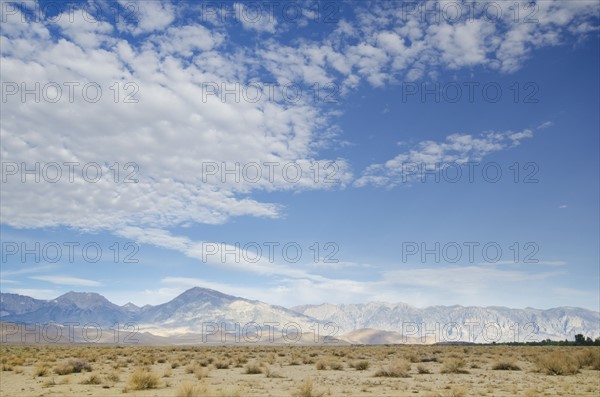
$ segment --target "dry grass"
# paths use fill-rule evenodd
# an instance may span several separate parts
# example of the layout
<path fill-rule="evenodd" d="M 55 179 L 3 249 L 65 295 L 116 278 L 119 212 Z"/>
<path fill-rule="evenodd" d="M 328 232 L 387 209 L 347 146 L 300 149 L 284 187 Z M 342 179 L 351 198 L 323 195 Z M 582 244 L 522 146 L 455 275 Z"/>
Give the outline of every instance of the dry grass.
<path fill-rule="evenodd" d="M 397 359 L 385 368 L 383 367 L 378 370 L 374 375 L 376 377 L 385 377 L 402 378 L 406 378 L 410 377 L 409 373 L 411 366 L 409 361 L 401 359 Z"/>
<path fill-rule="evenodd" d="M 198 385 L 187 382 L 189 383 L 184 383 L 179 386 L 176 391 L 175 396 L 178 397 L 200 397 L 205 394 L 205 389 Z"/>
<path fill-rule="evenodd" d="M 138 368 L 130 375 L 128 384 L 130 389 L 135 390 L 140 390 L 153 389 L 158 387 L 159 378 L 156 374 L 152 372 L 145 368 Z"/>
<path fill-rule="evenodd" d="M 97 385 L 102 384 L 102 380 L 99 375 L 93 374 L 87 378 L 82 381 L 81 380 L 81 384 L 88 385 Z"/>
<path fill-rule="evenodd" d="M 295 397 L 319 397 L 323 396 L 324 392 L 317 392 L 314 387 L 313 380 L 309 377 L 307 377 L 302 383 L 298 389 L 293 395 Z"/>
<path fill-rule="evenodd" d="M 600 347 L 591 347 L 591 348 L 584 350 L 579 353 L 577 357 L 579 362 L 580 367 L 583 368 L 588 367 L 594 370 L 600 370 Z"/>
<path fill-rule="evenodd" d="M 443 366 L 441 370 L 441 374 L 467 374 L 470 372 L 464 369 L 466 365 L 465 361 L 461 358 L 449 358 L 443 362 Z"/>
<path fill-rule="evenodd" d="M 492 367 L 493 370 L 503 370 L 518 371 L 522 369 L 517 365 L 511 362 L 505 361 L 500 361 L 495 363 Z"/>
<path fill-rule="evenodd" d="M 540 354 L 536 360 L 536 365 L 540 371 L 549 375 L 574 375 L 579 373 L 580 365 L 579 361 L 575 355 L 569 352 L 563 351 L 564 352 L 555 351 L 553 352 Z"/>
<path fill-rule="evenodd" d="M 599 372 L 594 370 L 600 351 L 598 347 L 469 346 L 466 350 L 464 346 L 356 346 L 281 346 L 273 345 L 251 346 L 93 346 L 87 345 L 55 346 L 0 345 L 0 363 L 6 371 L 2 372 L 2 395 L 28 397 L 44 395 L 67 396 L 106 395 L 150 395 L 159 397 L 182 396 L 311 396 L 440 396 L 495 396 L 502 397 L 525 396 L 600 396 Z M 65 376 L 54 375 L 56 368 Z M 571 374 L 553 377 L 546 374 Z M 456 375 L 466 371 L 471 371 L 469 375 Z M 296 366 L 289 366 L 291 361 L 299 362 Z M 513 370 L 516 364 L 521 370 Z"/>
<path fill-rule="evenodd" d="M 248 374 L 262 374 L 263 372 L 262 368 L 256 363 L 249 363 L 245 368 L 245 373 Z"/>
<path fill-rule="evenodd" d="M 362 371 L 367 370 L 369 367 L 369 362 L 366 360 L 360 360 L 362 361 L 358 361 L 351 364 L 351 367 L 357 370 Z"/>
<path fill-rule="evenodd" d="M 85 371 L 91 372 L 92 368 L 90 364 L 86 360 L 82 359 L 70 359 L 66 361 L 59 364 L 54 368 L 54 372 L 59 375 L 66 375 L 74 373 L 79 373 Z"/>

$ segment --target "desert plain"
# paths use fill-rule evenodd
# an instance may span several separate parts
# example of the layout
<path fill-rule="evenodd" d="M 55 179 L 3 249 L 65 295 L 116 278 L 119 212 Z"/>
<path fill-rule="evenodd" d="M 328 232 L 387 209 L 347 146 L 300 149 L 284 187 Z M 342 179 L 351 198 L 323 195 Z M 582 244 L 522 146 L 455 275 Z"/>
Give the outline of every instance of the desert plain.
<path fill-rule="evenodd" d="M 300 397 L 323 396 L 545 396 L 600 396 L 600 347 L 475 345 L 464 346 L 424 345 L 343 345 L 335 346 L 313 345 L 261 345 L 143 346 L 105 345 L 33 345 L 1 344 L 0 396 L 178 396 L 296 396 Z"/>

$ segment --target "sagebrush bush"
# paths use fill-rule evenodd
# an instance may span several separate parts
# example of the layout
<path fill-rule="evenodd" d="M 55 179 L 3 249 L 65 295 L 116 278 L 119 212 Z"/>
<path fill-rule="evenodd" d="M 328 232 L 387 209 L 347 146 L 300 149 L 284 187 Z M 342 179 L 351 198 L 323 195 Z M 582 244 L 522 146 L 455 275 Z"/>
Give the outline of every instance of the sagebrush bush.
<path fill-rule="evenodd" d="M 492 366 L 493 371 L 494 370 L 505 370 L 518 371 L 522 369 L 517 365 L 513 363 L 506 361 L 500 361 L 496 363 Z"/>
<path fill-rule="evenodd" d="M 255 363 L 251 363 L 246 366 L 245 371 L 246 374 L 260 374 L 263 372 L 261 367 L 257 364 Z"/>
<path fill-rule="evenodd" d="M 40 364 L 38 364 L 34 369 L 34 377 L 40 377 L 48 375 L 50 369 L 48 365 L 44 363 Z"/>
<path fill-rule="evenodd" d="M 359 361 L 352 363 L 351 367 L 355 368 L 357 370 L 364 371 L 362 370 L 367 370 L 369 367 L 369 362 L 366 360 L 363 360 Z"/>
<path fill-rule="evenodd" d="M 178 388 L 175 395 L 177 397 L 201 397 L 203 393 L 203 391 L 201 387 L 192 383 L 182 383 Z"/>
<path fill-rule="evenodd" d="M 98 385 L 102 383 L 102 382 L 101 378 L 97 375 L 96 374 L 92 374 L 87 378 L 82 381 L 81 384 L 88 385 Z"/>
<path fill-rule="evenodd" d="M 158 387 L 159 378 L 156 374 L 144 368 L 138 368 L 130 375 L 128 384 L 131 389 L 135 390 L 139 390 L 152 389 Z"/>
<path fill-rule="evenodd" d="M 578 359 L 572 353 L 564 351 L 556 351 L 549 353 L 540 354 L 536 359 L 536 364 L 539 370 L 549 375 L 573 375 L 579 373 L 580 364 Z"/>
<path fill-rule="evenodd" d="M 441 373 L 446 374 L 468 374 L 469 372 L 463 368 L 467 365 L 464 360 L 460 358 L 450 358 L 445 360 L 442 367 Z"/>
<path fill-rule="evenodd" d="M 83 371 L 91 372 L 92 368 L 90 364 L 86 360 L 82 359 L 70 359 L 69 361 L 63 362 L 59 364 L 54 368 L 54 372 L 59 375 L 65 375 L 73 373 L 79 373 Z"/>
<path fill-rule="evenodd" d="M 589 348 L 580 352 L 577 358 L 578 358 L 579 364 L 581 368 L 588 367 L 594 370 L 600 370 L 600 348 L 594 347 Z"/>
<path fill-rule="evenodd" d="M 319 397 L 323 396 L 324 393 L 315 391 L 312 379 L 310 378 L 306 378 L 300 386 L 298 390 L 292 395 L 295 397 Z"/>
<path fill-rule="evenodd" d="M 385 368 L 381 368 L 375 373 L 374 377 L 385 377 L 406 378 L 410 377 L 409 372 L 411 367 L 410 363 L 406 360 L 399 359 L 394 361 Z"/>
<path fill-rule="evenodd" d="M 343 365 L 341 362 L 337 361 L 331 361 L 329 364 L 330 369 L 335 370 L 343 370 Z"/>

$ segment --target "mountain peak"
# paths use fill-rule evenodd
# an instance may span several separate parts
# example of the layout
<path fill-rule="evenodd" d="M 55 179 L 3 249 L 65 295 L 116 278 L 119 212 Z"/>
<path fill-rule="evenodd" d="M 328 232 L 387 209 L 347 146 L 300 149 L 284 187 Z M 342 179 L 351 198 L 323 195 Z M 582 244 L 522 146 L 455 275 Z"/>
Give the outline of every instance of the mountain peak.
<path fill-rule="evenodd" d="M 213 299 L 221 300 L 225 300 L 230 301 L 243 299 L 235 296 L 228 295 L 218 291 L 206 288 L 196 286 L 185 291 L 174 299 L 177 300 L 215 300 Z"/>
<path fill-rule="evenodd" d="M 112 306 L 114 305 L 103 296 L 97 293 L 91 292 L 80 292 L 70 291 L 52 300 L 59 304 L 72 304 L 80 308 L 84 309 L 88 309 L 101 306 Z"/>

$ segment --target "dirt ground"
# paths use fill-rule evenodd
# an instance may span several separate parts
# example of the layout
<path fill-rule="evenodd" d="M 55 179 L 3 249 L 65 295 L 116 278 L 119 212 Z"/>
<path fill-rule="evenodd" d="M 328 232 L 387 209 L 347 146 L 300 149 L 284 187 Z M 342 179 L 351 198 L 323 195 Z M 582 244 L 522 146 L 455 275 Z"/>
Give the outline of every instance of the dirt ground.
<path fill-rule="evenodd" d="M 600 396 L 600 347 L 460 346 L 179 346 L 19 345 L 1 345 L 0 396 L 238 396 L 528 396 Z"/>

